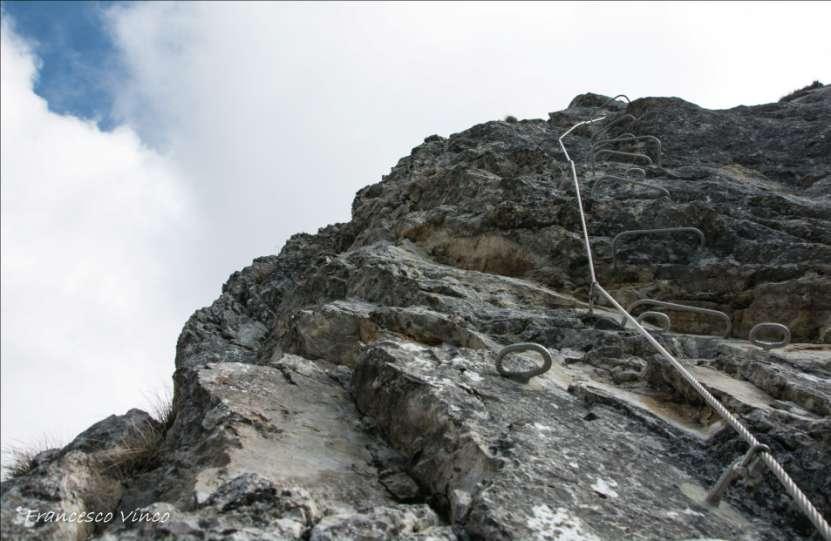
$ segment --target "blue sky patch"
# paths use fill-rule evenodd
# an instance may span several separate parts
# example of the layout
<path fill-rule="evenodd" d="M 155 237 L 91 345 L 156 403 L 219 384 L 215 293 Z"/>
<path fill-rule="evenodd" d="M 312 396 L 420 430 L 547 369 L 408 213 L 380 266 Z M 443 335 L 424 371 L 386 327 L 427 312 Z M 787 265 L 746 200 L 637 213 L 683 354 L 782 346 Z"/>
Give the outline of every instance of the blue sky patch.
<path fill-rule="evenodd" d="M 118 124 L 113 112 L 113 97 L 114 83 L 123 72 L 119 64 L 113 43 L 104 21 L 104 10 L 114 3 L 91 1 L 34 1 L 4 0 L 1 4 L 4 18 L 9 17 L 15 32 L 30 43 L 41 62 L 39 73 L 34 86 L 35 93 L 46 100 L 51 111 L 96 121 L 101 130 L 110 130 Z"/>

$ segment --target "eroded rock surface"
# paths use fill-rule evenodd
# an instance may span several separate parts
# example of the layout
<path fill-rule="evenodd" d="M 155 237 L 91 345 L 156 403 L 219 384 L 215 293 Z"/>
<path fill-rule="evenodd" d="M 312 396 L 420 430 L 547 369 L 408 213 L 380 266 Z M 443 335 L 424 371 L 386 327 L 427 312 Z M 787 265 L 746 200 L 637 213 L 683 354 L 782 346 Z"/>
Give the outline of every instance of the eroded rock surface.
<path fill-rule="evenodd" d="M 137 410 L 99 423 L 65 448 L 40 455 L 31 473 L 3 483 L 3 533 L 13 538 L 192 539 L 770 539 L 809 539 L 814 530 L 766 471 L 735 483 L 717 509 L 703 503 L 707 488 L 747 448 L 635 331 L 604 305 L 588 310 L 588 274 L 573 187 L 557 138 L 575 123 L 602 114 L 638 116 L 635 122 L 621 122 L 608 133 L 658 136 L 663 149 L 625 142 L 614 148 L 651 156 L 642 176 L 617 160 L 588 164 L 591 129 L 576 130 L 568 149 L 578 160 L 599 279 L 623 305 L 645 297 L 723 310 L 733 327 L 727 338 L 717 337 L 721 322 L 696 314 L 670 311 L 672 331 L 653 329 L 656 337 L 761 439 L 827 517 L 831 506 L 831 304 L 831 88 L 817 86 L 774 104 L 711 112 L 677 98 L 645 98 L 628 104 L 585 93 L 548 119 L 485 123 L 449 137 L 429 136 L 381 180 L 356 194 L 351 222 L 292 237 L 278 255 L 259 258 L 229 279 L 215 303 L 194 313 L 176 345 L 174 419 L 162 427 Z M 501 377 L 494 366 L 499 349 L 516 342 L 537 342 L 554 353 L 552 370 L 526 384 Z M 153 458 L 110 473 L 99 459 L 126 445 L 125 419 L 139 416 L 156 432 Z M 132 517 L 94 526 L 21 522 L 17 507 L 47 510 L 110 511 Z M 796 343 L 767 351 L 745 340 L 751 327 L 765 320 L 788 325 Z M 609 243 L 622 230 L 694 226 L 706 235 L 702 249 L 694 236 L 632 238 L 619 244 L 614 262 Z M 540 362 L 532 353 L 508 358 L 514 368 Z M 632 175 L 654 188 L 599 178 Z M 104 484 L 96 500 L 89 478 Z"/>

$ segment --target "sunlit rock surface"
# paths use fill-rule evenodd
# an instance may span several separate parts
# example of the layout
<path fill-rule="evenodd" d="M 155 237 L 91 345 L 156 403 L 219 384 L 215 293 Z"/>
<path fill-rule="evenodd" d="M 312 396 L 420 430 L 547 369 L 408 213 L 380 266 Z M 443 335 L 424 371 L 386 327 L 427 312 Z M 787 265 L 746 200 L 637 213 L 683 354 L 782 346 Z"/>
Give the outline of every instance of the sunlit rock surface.
<path fill-rule="evenodd" d="M 643 174 L 626 170 L 637 164 L 608 161 L 588 164 L 591 129 L 577 129 L 566 144 L 578 163 L 599 279 L 623 305 L 644 297 L 722 310 L 731 318 L 732 332 L 722 339 L 720 320 L 685 312 L 671 312 L 672 331 L 654 334 L 765 443 L 822 512 L 831 515 L 831 148 L 831 87 L 808 90 L 778 103 L 713 112 L 676 98 L 644 98 L 628 104 L 585 93 L 548 119 L 484 123 L 448 138 L 429 136 L 380 181 L 359 191 L 353 203 L 353 221 L 292 237 L 278 256 L 262 257 L 229 278 L 216 302 L 195 312 L 180 335 L 176 358 L 174 417 L 160 432 L 153 459 L 118 474 L 101 468 L 95 454 L 123 445 L 122 417 L 109 419 L 71 445 L 39 456 L 31 472 L 3 483 L 3 533 L 11 538 L 50 539 L 342 539 L 809 539 L 814 530 L 766 470 L 735 483 L 717 509 L 703 503 L 706 490 L 747 447 L 631 327 L 620 327 L 618 315 L 603 304 L 588 312 L 588 274 L 572 180 L 556 139 L 576 122 L 602 114 L 639 116 L 609 133 L 659 136 L 663 153 L 646 144 L 613 147 L 651 156 Z M 551 370 L 525 384 L 499 376 L 494 365 L 499 349 L 516 342 L 538 342 L 555 356 Z M 17 509 L 97 510 L 167 517 L 159 521 L 114 521 L 97 525 L 25 523 Z M 795 343 L 768 351 L 746 341 L 750 327 L 766 320 L 788 325 Z M 702 249 L 690 235 L 632 238 L 620 243 L 613 262 L 610 241 L 622 230 L 696 226 L 706 236 Z M 641 185 L 596 180 L 626 174 L 670 193 Z M 512 368 L 540 361 L 529 353 L 507 360 Z"/>

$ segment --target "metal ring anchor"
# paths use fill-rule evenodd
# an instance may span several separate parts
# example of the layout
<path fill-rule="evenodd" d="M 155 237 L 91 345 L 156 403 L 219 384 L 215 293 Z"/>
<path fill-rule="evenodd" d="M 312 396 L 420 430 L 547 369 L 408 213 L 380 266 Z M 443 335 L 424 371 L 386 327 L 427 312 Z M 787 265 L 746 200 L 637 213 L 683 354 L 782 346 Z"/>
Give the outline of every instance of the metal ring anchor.
<path fill-rule="evenodd" d="M 658 327 L 664 332 L 669 332 L 671 328 L 671 321 L 669 316 L 661 312 L 651 311 L 646 311 L 638 316 L 637 321 L 642 324 L 645 320 L 650 318 L 659 320 L 661 323 Z"/>
<path fill-rule="evenodd" d="M 705 498 L 705 502 L 709 505 L 714 506 L 718 506 L 725 492 L 734 481 L 745 476 L 755 468 L 760 453 L 770 453 L 771 451 L 767 445 L 761 444 L 757 444 L 750 447 L 744 456 L 733 463 L 723 473 Z"/>
<path fill-rule="evenodd" d="M 769 349 L 783 347 L 789 344 L 791 339 L 791 334 L 789 328 L 786 326 L 778 323 L 770 322 L 763 322 L 754 326 L 750 331 L 748 336 L 748 340 L 755 345 L 767 350 Z M 760 340 L 756 337 L 760 332 L 772 330 L 781 332 L 783 336 L 780 341 L 770 341 Z"/>
<path fill-rule="evenodd" d="M 553 359 L 551 353 L 542 345 L 534 343 L 517 343 L 505 347 L 497 354 L 496 365 L 497 371 L 504 377 L 518 381 L 526 384 L 533 377 L 541 375 L 548 371 L 551 368 Z M 543 358 L 543 365 L 527 371 L 512 372 L 505 369 L 503 365 L 503 360 L 507 354 L 521 352 L 524 351 L 534 351 L 540 354 Z"/>
<path fill-rule="evenodd" d="M 607 154 L 612 156 L 616 156 L 624 158 L 637 159 L 644 161 L 646 165 L 653 165 L 653 160 L 648 155 L 641 153 L 626 152 L 609 149 L 600 149 L 592 153 L 592 166 L 597 161 L 596 158 L 602 154 Z"/>
<path fill-rule="evenodd" d="M 699 229 L 695 227 L 674 227 L 670 228 L 649 229 L 641 230 L 629 230 L 620 233 L 613 238 L 612 245 L 612 255 L 613 263 L 616 263 L 617 249 L 618 242 L 623 238 L 633 236 L 661 234 L 668 234 L 680 232 L 688 232 L 695 233 L 699 238 L 699 249 L 703 248 L 705 241 L 704 233 Z"/>
<path fill-rule="evenodd" d="M 732 329 L 732 323 L 730 318 L 726 313 L 716 310 L 693 306 L 669 302 L 650 299 L 640 299 L 630 304 L 625 310 L 630 314 L 632 310 L 640 306 L 658 306 L 678 311 L 685 311 L 709 315 L 720 318 L 724 321 L 725 327 L 721 335 L 723 337 L 727 337 L 730 333 Z M 624 327 L 626 319 L 624 315 L 619 322 L 621 327 Z"/>
<path fill-rule="evenodd" d="M 672 200 L 669 191 L 662 187 L 652 185 L 648 183 L 624 177 L 621 177 L 613 175 L 606 175 L 595 181 L 590 192 L 590 196 L 592 199 L 596 199 L 595 193 L 598 185 L 607 180 L 614 180 L 620 182 L 625 182 L 637 185 L 659 191 L 669 199 Z"/>
<path fill-rule="evenodd" d="M 659 166 L 661 163 L 663 146 L 661 141 L 658 137 L 651 135 L 636 135 L 631 133 L 627 133 L 616 137 L 597 141 L 592 144 L 592 149 L 593 151 L 599 147 L 604 145 L 629 142 L 649 141 L 655 144 L 657 149 L 656 156 L 656 162 Z"/>

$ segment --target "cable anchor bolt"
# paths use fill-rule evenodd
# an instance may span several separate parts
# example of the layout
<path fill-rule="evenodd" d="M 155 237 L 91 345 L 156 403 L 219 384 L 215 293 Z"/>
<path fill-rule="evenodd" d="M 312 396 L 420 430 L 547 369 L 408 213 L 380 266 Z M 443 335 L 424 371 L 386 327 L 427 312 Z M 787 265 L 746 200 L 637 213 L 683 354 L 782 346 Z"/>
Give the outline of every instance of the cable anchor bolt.
<path fill-rule="evenodd" d="M 730 485 L 735 481 L 746 476 L 755 470 L 759 462 L 759 455 L 762 453 L 771 453 L 770 449 L 767 445 L 761 444 L 757 444 L 750 447 L 743 457 L 737 460 L 727 468 L 706 496 L 705 501 L 710 506 L 717 507 Z"/>

